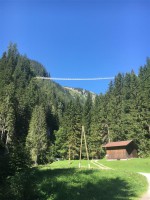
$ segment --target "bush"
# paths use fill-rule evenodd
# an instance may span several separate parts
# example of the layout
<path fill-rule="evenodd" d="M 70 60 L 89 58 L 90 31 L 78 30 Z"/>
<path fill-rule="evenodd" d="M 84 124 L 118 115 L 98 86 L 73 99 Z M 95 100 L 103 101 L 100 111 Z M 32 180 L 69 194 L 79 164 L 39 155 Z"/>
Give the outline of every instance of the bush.
<path fill-rule="evenodd" d="M 32 178 L 33 174 L 28 170 L 25 172 L 18 172 L 13 176 L 8 177 L 7 182 L 6 180 L 5 191 L 7 188 L 7 191 L 4 198 L 5 200 L 9 199 L 14 200 L 26 200 L 35 199 L 35 192 L 34 187 L 35 189 L 34 183 Z"/>

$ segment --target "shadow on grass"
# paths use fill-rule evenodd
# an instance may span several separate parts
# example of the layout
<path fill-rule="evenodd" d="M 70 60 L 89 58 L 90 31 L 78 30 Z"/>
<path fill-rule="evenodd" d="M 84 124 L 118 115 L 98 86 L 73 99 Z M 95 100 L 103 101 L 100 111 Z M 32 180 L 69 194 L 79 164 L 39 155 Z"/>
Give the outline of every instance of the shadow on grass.
<path fill-rule="evenodd" d="M 133 188 L 129 187 L 128 183 L 124 180 L 118 177 L 117 178 L 113 177 L 101 176 L 98 177 L 98 171 L 96 172 L 92 170 L 85 170 L 65 169 L 41 170 L 35 169 L 35 175 L 37 188 L 36 191 L 36 199 L 45 200 L 49 199 L 54 200 L 120 200 L 126 200 L 131 199 L 136 196 L 134 191 Z"/>

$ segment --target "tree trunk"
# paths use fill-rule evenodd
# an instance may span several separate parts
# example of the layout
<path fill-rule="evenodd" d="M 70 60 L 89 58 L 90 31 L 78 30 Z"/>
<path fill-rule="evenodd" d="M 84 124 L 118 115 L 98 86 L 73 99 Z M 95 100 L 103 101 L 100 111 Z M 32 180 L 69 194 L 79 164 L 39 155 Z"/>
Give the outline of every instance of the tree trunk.
<path fill-rule="evenodd" d="M 34 163 L 36 167 L 38 165 L 37 160 L 38 156 L 36 154 L 35 159 L 35 163 Z"/>
<path fill-rule="evenodd" d="M 69 144 L 69 165 L 70 165 L 70 161 L 71 159 L 70 160 L 71 154 L 71 149 L 70 148 L 71 148 Z"/>

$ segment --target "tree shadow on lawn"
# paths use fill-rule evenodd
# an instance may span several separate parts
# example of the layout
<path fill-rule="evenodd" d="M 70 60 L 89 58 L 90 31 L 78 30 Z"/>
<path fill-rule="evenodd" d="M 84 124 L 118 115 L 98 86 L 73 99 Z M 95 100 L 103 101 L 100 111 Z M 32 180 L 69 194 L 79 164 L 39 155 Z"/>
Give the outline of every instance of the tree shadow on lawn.
<path fill-rule="evenodd" d="M 111 177 L 104 176 L 97 178 L 97 175 L 93 173 L 95 172 L 92 170 L 85 170 L 65 169 L 50 169 L 46 170 L 35 170 L 37 187 L 36 195 L 36 199 L 45 200 L 49 199 L 56 200 L 127 200 L 131 199 L 136 196 L 134 190 L 129 186 L 127 182 L 119 177 L 113 178 L 109 178 Z"/>

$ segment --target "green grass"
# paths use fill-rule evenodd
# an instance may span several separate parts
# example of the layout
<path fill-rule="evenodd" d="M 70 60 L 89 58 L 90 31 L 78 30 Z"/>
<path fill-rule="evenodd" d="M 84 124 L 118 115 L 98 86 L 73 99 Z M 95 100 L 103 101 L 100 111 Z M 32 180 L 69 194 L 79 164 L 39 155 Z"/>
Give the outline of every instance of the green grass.
<path fill-rule="evenodd" d="M 57 169 L 60 168 L 58 169 L 73 168 L 78 168 L 79 166 L 79 160 L 71 160 L 69 165 L 69 161 L 67 160 L 64 161 L 58 161 L 51 164 L 45 165 L 46 166 L 42 166 L 41 165 L 42 169 L 49 168 L 53 169 Z M 97 167 L 93 164 L 90 162 L 88 163 L 88 161 L 86 160 L 82 160 L 81 163 L 81 168 L 83 169 L 87 169 L 88 167 L 88 165 L 90 163 L 90 167 L 93 169 L 97 169 Z M 40 169 L 40 166 L 39 167 Z"/>
<path fill-rule="evenodd" d="M 33 181 L 35 182 L 35 195 L 36 193 L 35 199 L 46 200 L 134 200 L 139 199 L 140 196 L 146 191 L 147 187 L 147 183 L 145 177 L 142 176 L 133 172 L 126 172 L 122 170 L 105 170 L 95 169 L 95 165 L 91 164 L 91 169 L 88 169 L 88 165 L 87 161 L 82 161 L 81 165 L 82 167 L 80 170 L 78 167 L 79 161 L 71 161 L 70 166 L 68 161 L 59 161 L 43 166 L 41 166 L 33 169 L 34 173 Z M 104 164 L 106 161 L 103 160 Z"/>
<path fill-rule="evenodd" d="M 108 161 L 104 159 L 103 160 L 99 160 L 99 163 L 109 167 L 113 169 L 120 170 L 135 172 L 141 172 L 150 173 L 150 158 L 143 159 L 137 158 L 133 159 L 125 160 L 120 160 Z"/>

